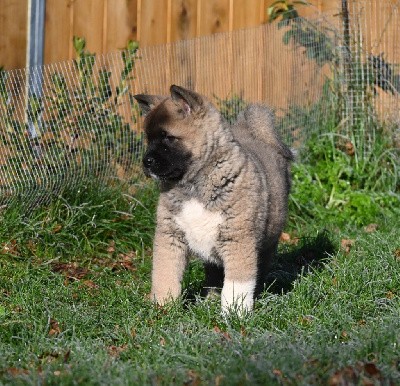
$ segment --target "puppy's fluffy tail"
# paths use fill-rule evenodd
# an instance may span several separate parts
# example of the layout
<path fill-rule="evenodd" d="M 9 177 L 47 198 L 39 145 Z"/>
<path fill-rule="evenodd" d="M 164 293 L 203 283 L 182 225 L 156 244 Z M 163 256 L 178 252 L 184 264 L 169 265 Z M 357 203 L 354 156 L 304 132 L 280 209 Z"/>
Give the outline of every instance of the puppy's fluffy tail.
<path fill-rule="evenodd" d="M 285 158 L 291 161 L 294 161 L 294 156 L 291 150 L 283 142 L 275 129 L 275 119 L 274 114 L 271 109 L 264 105 L 258 104 L 249 104 L 238 118 L 238 123 L 245 126 L 250 134 L 256 141 L 260 141 L 275 147 L 280 154 Z"/>

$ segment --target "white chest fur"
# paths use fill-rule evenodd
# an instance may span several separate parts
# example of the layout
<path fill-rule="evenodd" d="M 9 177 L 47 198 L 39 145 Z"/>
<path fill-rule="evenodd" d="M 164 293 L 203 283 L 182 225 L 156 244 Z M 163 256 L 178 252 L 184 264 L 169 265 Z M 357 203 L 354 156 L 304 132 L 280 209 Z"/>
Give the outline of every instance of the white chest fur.
<path fill-rule="evenodd" d="M 219 227 L 222 223 L 224 219 L 221 213 L 206 210 L 200 202 L 194 199 L 191 199 L 184 204 L 180 213 L 176 216 L 175 220 L 178 225 L 184 232 L 190 249 L 191 249 L 205 259 L 210 259 L 210 255 L 218 237 Z"/>

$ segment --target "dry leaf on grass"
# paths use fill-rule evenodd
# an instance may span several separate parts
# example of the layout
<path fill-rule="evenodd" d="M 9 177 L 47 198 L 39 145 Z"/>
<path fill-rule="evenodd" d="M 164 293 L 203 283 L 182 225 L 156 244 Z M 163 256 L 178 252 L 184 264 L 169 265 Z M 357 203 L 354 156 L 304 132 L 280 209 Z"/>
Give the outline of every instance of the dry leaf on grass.
<path fill-rule="evenodd" d="M 292 237 L 289 233 L 283 232 L 282 232 L 279 239 L 280 242 L 289 244 L 293 245 L 297 245 L 299 241 L 299 238 L 295 237 Z"/>
<path fill-rule="evenodd" d="M 18 242 L 14 239 L 7 242 L 1 244 L 1 254 L 7 254 L 17 256 L 19 255 L 19 251 L 17 243 Z"/>
<path fill-rule="evenodd" d="M 376 231 L 377 231 L 378 227 L 378 224 L 372 223 L 370 224 L 365 227 L 364 226 L 364 231 L 367 233 L 372 233 Z"/>
<path fill-rule="evenodd" d="M 193 370 L 190 370 L 187 372 L 188 378 L 184 383 L 184 385 L 197 386 L 201 385 L 201 379 L 198 373 L 197 372 Z"/>
<path fill-rule="evenodd" d="M 113 357 L 117 357 L 123 352 L 127 350 L 127 344 L 123 344 L 125 345 L 118 346 L 112 345 L 108 347 L 107 346 L 107 351 L 109 355 Z"/>
<path fill-rule="evenodd" d="M 362 363 L 360 362 L 353 366 L 347 366 L 335 372 L 330 378 L 328 382 L 329 386 L 356 385 L 360 384 L 367 385 L 384 384 L 384 379 L 380 370 L 375 364 L 371 362 L 367 363 Z M 387 384 L 391 385 L 391 382 L 387 382 Z"/>
<path fill-rule="evenodd" d="M 57 336 L 61 331 L 58 321 L 54 319 L 51 319 L 50 322 L 50 328 L 48 334 L 50 336 Z"/>
<path fill-rule="evenodd" d="M 98 289 L 99 287 L 98 285 L 91 280 L 84 280 L 82 284 L 86 287 L 92 289 Z"/>
<path fill-rule="evenodd" d="M 273 369 L 273 371 L 272 371 L 274 375 L 278 377 L 282 377 L 283 375 L 282 371 L 278 369 Z"/>
<path fill-rule="evenodd" d="M 24 375 L 29 374 L 29 370 L 20 368 L 13 367 L 9 367 L 11 368 L 6 369 L 6 371 L 10 376 L 15 377 L 22 375 Z"/>
<path fill-rule="evenodd" d="M 115 251 L 115 241 L 111 240 L 113 241 L 110 241 L 108 247 L 107 246 L 107 251 L 109 254 L 113 254 Z"/>
<path fill-rule="evenodd" d="M 88 275 L 89 271 L 88 269 L 83 267 L 79 267 L 77 263 L 67 263 L 57 262 L 51 264 L 51 268 L 53 272 L 61 273 L 65 275 L 67 278 L 72 279 L 79 280 L 83 278 Z"/>
<path fill-rule="evenodd" d="M 346 142 L 344 146 L 345 146 L 345 150 L 347 155 L 352 156 L 355 154 L 355 149 L 353 144 L 349 141 L 347 142 Z"/>
<path fill-rule="evenodd" d="M 131 271 L 137 271 L 137 268 L 135 264 L 135 260 L 137 256 L 135 251 L 132 251 L 125 254 L 122 253 L 118 254 L 117 259 L 113 258 L 99 258 L 92 261 L 100 267 L 105 267 L 109 268 L 113 271 L 117 271 L 121 269 Z"/>
<path fill-rule="evenodd" d="M 351 249 L 353 246 L 355 242 L 355 240 L 349 239 L 342 239 L 341 242 L 341 247 L 345 254 L 349 254 Z"/>
<path fill-rule="evenodd" d="M 221 330 L 218 326 L 214 326 L 213 331 L 222 336 L 225 340 L 230 341 L 231 339 L 231 337 L 228 332 L 224 331 Z"/>
<path fill-rule="evenodd" d="M 55 233 L 59 233 L 62 229 L 64 227 L 60 224 L 56 224 L 53 228 L 52 233 L 57 234 Z"/>

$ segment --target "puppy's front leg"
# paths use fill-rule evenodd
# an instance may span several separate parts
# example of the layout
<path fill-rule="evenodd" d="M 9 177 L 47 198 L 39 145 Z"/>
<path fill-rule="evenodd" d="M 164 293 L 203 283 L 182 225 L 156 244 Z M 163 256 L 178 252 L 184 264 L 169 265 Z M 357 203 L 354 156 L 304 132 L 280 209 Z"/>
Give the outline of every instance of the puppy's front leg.
<path fill-rule="evenodd" d="M 179 297 L 181 293 L 181 284 L 187 260 L 186 261 L 187 247 L 182 236 L 178 230 L 174 231 L 173 223 L 165 219 L 157 227 L 154 241 L 153 256 L 152 278 L 151 299 L 159 304 L 163 305 L 170 300 L 173 300 Z"/>
<path fill-rule="evenodd" d="M 236 242 L 232 241 L 224 246 L 222 255 L 224 266 L 225 275 L 223 287 L 221 295 L 221 304 L 223 313 L 233 309 L 237 310 L 239 314 L 243 314 L 252 310 L 254 302 L 254 296 L 257 278 L 257 256 L 255 244 L 251 239 L 247 240 L 245 236 L 241 241 Z"/>

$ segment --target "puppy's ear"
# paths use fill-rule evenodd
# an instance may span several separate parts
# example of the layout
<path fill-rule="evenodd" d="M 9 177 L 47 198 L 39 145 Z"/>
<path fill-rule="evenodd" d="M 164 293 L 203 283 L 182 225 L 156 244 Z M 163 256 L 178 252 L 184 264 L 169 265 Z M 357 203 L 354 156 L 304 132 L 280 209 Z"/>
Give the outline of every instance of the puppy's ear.
<path fill-rule="evenodd" d="M 171 85 L 170 90 L 171 94 L 171 98 L 181 107 L 185 114 L 185 115 L 189 115 L 193 111 L 197 111 L 204 105 L 204 100 L 202 96 L 192 91 L 176 85 Z"/>
<path fill-rule="evenodd" d="M 158 105 L 165 99 L 165 97 L 157 95 L 136 94 L 138 95 L 134 95 L 134 97 L 138 103 L 143 114 L 144 115 L 146 115 Z"/>

